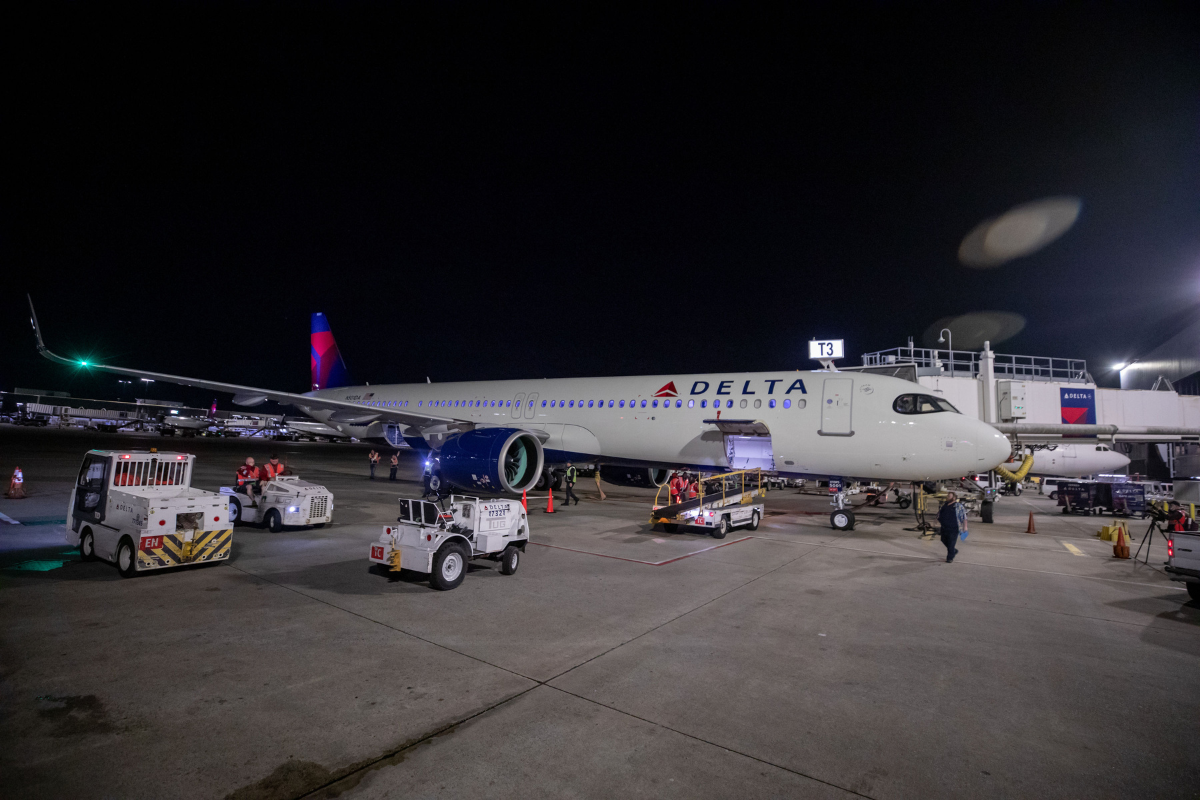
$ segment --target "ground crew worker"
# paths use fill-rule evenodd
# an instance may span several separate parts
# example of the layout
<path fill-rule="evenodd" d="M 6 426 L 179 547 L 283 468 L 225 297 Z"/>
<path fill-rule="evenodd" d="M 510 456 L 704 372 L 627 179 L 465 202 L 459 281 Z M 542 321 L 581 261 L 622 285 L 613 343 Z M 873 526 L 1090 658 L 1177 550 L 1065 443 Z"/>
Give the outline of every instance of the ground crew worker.
<path fill-rule="evenodd" d="M 237 478 L 237 490 L 243 490 L 253 506 L 254 502 L 254 493 L 260 478 L 260 471 L 255 465 L 255 460 L 251 457 L 247 457 L 243 466 L 238 469 L 236 474 Z"/>
<path fill-rule="evenodd" d="M 697 497 L 699 492 L 699 485 L 698 480 L 694 479 L 688 484 L 687 499 L 693 499 Z"/>
<path fill-rule="evenodd" d="M 578 505 L 579 499 L 573 492 L 573 487 L 576 482 L 577 476 L 577 471 L 571 462 L 568 461 L 565 476 L 566 500 L 565 505 L 569 506 L 571 498 L 575 498 L 575 504 Z"/>
<path fill-rule="evenodd" d="M 380 456 L 373 448 L 368 455 L 370 471 L 370 479 L 374 481 L 376 468 L 380 460 Z"/>
<path fill-rule="evenodd" d="M 390 459 L 390 469 L 389 480 L 394 481 L 396 480 L 398 465 L 399 462 L 398 457 L 398 451 L 393 453 Z"/>
<path fill-rule="evenodd" d="M 431 486 L 432 475 L 433 471 L 432 464 L 432 459 L 425 461 L 425 464 L 423 474 L 423 491 L 422 498 L 426 497 L 433 493 Z"/>
<path fill-rule="evenodd" d="M 681 499 L 681 495 L 684 485 L 683 479 L 678 472 L 673 474 L 669 484 L 672 504 L 677 504 Z"/>
<path fill-rule="evenodd" d="M 285 466 L 279 462 L 278 456 L 273 454 L 270 459 L 260 470 L 260 477 L 264 480 L 270 480 L 283 474 Z"/>

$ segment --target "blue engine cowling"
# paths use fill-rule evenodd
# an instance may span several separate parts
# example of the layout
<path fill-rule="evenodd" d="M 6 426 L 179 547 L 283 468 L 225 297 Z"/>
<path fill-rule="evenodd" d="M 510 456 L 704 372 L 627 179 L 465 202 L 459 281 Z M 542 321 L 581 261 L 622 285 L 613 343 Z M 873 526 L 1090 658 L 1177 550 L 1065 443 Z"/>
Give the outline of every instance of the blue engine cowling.
<path fill-rule="evenodd" d="M 658 488 L 666 484 L 670 476 L 670 470 L 662 468 L 627 467 L 603 464 L 600 468 L 601 479 L 611 484 L 624 487 Z"/>
<path fill-rule="evenodd" d="M 449 438 L 440 450 L 439 463 L 442 478 L 453 486 L 485 492 L 508 492 L 517 493 L 534 488 L 542 471 L 544 463 L 543 449 L 538 438 L 529 432 L 512 428 L 486 428 L 469 431 Z"/>

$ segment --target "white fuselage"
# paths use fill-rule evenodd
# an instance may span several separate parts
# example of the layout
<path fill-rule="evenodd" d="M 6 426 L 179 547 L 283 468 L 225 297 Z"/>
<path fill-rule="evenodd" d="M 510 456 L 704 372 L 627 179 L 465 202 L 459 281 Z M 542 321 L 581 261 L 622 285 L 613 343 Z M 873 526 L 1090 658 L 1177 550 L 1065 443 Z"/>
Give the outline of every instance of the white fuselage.
<path fill-rule="evenodd" d="M 1113 451 L 1106 445 L 1060 444 L 1054 450 L 1045 449 L 1037 450 L 1034 454 L 1034 462 L 1029 474 L 1038 476 L 1061 477 L 1079 477 L 1088 475 L 1111 474 L 1128 466 L 1131 460 L 1124 455 Z"/>
<path fill-rule="evenodd" d="M 590 460 L 637 465 L 722 469 L 729 466 L 729 442 L 717 426 L 704 420 L 749 420 L 763 423 L 769 430 L 774 466 L 779 473 L 801 476 L 829 475 L 900 480 L 934 480 L 987 471 L 1009 458 L 1010 446 L 1006 437 L 987 424 L 954 412 L 902 414 L 892 409 L 895 398 L 904 394 L 930 394 L 924 387 L 901 379 L 856 373 L 778 372 L 378 385 L 321 390 L 309 394 L 379 408 L 402 408 L 405 412 L 452 418 L 477 427 L 511 427 L 543 432 L 547 463 Z M 304 409 L 310 416 L 361 438 L 380 435 L 378 423 L 351 425 L 330 421 L 331 411 Z"/>

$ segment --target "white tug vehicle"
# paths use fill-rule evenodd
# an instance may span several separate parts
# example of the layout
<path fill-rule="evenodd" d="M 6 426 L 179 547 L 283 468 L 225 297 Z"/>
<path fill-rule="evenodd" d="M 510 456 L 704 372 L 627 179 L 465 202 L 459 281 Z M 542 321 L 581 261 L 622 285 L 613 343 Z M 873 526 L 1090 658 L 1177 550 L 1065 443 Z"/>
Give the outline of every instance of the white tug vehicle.
<path fill-rule="evenodd" d="M 122 451 L 90 450 L 85 456 L 73 488 L 68 509 L 68 542 L 78 546 L 83 561 L 99 558 L 115 563 L 122 577 L 131 577 L 141 571 L 228 560 L 231 551 L 232 525 L 227 515 L 227 502 L 221 495 L 190 487 L 195 455 L 152 450 L 146 451 Z"/>
<path fill-rule="evenodd" d="M 248 496 L 232 487 L 220 487 L 220 493 L 228 498 L 228 514 L 230 524 L 263 524 L 272 532 L 280 532 L 284 526 L 309 526 L 319 528 L 332 521 L 333 507 L 333 495 L 326 487 L 303 480 L 296 476 L 279 476 L 261 483 L 261 494 L 256 494 L 252 502 Z"/>
<path fill-rule="evenodd" d="M 529 538 L 527 513 L 520 501 L 450 495 L 449 511 L 442 511 L 436 503 L 417 500 L 400 499 L 401 512 L 396 525 L 385 527 L 378 542 L 370 546 L 369 561 L 388 566 L 394 573 L 404 569 L 429 574 L 431 586 L 439 590 L 455 589 L 464 580 L 470 560 L 484 558 L 499 562 L 501 574 L 511 575 L 516 572 Z"/>

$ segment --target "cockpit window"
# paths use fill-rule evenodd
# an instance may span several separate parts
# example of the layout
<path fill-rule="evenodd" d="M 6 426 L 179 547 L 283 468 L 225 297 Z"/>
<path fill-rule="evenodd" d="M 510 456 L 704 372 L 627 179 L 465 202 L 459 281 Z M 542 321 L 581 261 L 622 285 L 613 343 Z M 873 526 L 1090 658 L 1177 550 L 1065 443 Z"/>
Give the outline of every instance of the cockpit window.
<path fill-rule="evenodd" d="M 917 394 L 905 394 L 896 398 L 893 404 L 893 409 L 899 414 L 921 414 L 943 412 L 959 413 L 957 409 L 945 399 L 931 395 Z"/>

